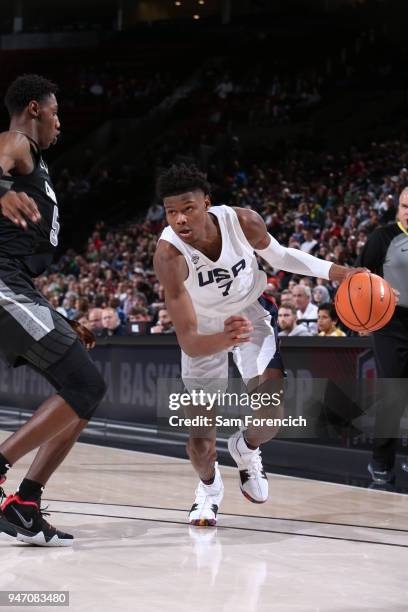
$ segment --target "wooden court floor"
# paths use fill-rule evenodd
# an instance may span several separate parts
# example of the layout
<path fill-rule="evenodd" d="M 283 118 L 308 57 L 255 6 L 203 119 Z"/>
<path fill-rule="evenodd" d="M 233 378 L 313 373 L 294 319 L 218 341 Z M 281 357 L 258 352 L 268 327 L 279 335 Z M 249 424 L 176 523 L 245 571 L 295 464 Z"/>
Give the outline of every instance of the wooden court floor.
<path fill-rule="evenodd" d="M 264 505 L 251 504 L 240 494 L 237 470 L 221 466 L 225 495 L 217 528 L 190 528 L 186 522 L 187 512 L 193 501 L 197 481 L 189 462 L 169 457 L 82 444 L 78 444 L 46 487 L 44 499 L 51 512 L 50 522 L 76 536 L 73 548 L 40 548 L 0 540 L 0 590 L 69 590 L 71 611 L 216 612 L 313 612 L 406 612 L 408 608 L 408 496 L 269 474 L 270 500 Z M 28 456 L 11 469 L 5 488 L 7 493 L 13 492 L 31 460 Z M 45 609 L 10 606 L 10 610 Z"/>

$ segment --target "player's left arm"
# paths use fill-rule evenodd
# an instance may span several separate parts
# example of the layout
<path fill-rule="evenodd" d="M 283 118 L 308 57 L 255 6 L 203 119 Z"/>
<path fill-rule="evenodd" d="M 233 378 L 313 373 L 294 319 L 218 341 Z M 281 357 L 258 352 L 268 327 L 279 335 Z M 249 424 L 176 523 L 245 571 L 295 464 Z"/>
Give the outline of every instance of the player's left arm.
<path fill-rule="evenodd" d="M 249 209 L 239 208 L 233 207 L 236 213 L 245 236 L 249 243 L 258 255 L 274 268 L 306 276 L 311 276 L 341 282 L 350 275 L 357 272 L 365 270 L 364 268 L 350 268 L 317 258 L 298 249 L 283 246 L 272 236 L 268 232 L 265 223 L 259 214 Z"/>

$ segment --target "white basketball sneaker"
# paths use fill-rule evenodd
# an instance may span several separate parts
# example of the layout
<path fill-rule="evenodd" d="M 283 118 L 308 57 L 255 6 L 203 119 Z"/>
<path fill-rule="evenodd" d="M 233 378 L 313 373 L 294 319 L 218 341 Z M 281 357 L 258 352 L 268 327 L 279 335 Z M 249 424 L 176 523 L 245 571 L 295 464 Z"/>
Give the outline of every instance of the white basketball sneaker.
<path fill-rule="evenodd" d="M 228 448 L 231 455 L 237 465 L 239 470 L 241 483 L 240 487 L 243 494 L 247 499 L 254 503 L 263 503 L 267 501 L 268 497 L 268 480 L 262 464 L 261 453 L 259 448 L 252 450 L 248 448 L 244 439 L 243 431 L 238 431 L 229 438 L 228 443 Z"/>
<path fill-rule="evenodd" d="M 189 514 L 189 524 L 197 526 L 215 526 L 217 522 L 217 517 L 218 509 L 222 501 L 224 492 L 224 488 L 220 473 L 217 464 L 215 466 L 215 475 L 214 482 L 210 485 L 205 485 L 201 480 L 199 483 L 195 493 L 196 497 Z"/>

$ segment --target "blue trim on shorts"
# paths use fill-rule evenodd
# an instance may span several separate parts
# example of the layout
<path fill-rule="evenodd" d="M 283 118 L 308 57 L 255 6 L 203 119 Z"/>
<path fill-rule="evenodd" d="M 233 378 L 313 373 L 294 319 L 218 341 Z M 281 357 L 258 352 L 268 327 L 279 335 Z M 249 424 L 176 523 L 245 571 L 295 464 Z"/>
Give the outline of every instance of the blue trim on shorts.
<path fill-rule="evenodd" d="M 275 337 L 276 345 L 276 350 L 275 354 L 266 367 L 281 370 L 284 376 L 286 376 L 285 370 L 282 357 L 280 351 L 280 340 L 278 334 L 278 328 L 277 324 L 278 316 L 278 309 L 276 305 L 261 295 L 258 299 L 258 301 L 263 308 L 269 313 L 271 317 L 271 321 L 270 323 L 273 328 Z"/>

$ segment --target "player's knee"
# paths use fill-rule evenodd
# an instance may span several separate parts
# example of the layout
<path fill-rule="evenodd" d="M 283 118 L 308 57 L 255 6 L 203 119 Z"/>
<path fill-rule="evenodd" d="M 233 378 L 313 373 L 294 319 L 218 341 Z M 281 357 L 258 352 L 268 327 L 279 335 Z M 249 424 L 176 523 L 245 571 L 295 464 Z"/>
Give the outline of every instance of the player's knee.
<path fill-rule="evenodd" d="M 90 380 L 89 381 L 90 385 L 89 390 L 89 409 L 85 416 L 89 419 L 92 416 L 96 409 L 103 399 L 107 390 L 107 385 L 105 381 L 100 373 L 94 365 L 95 369 Z"/>
<path fill-rule="evenodd" d="M 190 458 L 193 458 L 197 460 L 209 460 L 213 461 L 216 457 L 216 453 L 215 440 L 207 438 L 196 437 L 194 438 L 190 438 L 187 444 L 187 452 Z"/>
<path fill-rule="evenodd" d="M 79 371 L 69 378 L 59 392 L 70 405 L 80 418 L 88 420 L 92 417 L 95 411 L 105 395 L 107 387 L 104 380 L 96 367 L 92 364 L 93 367 L 88 367 L 86 371 Z"/>
<path fill-rule="evenodd" d="M 105 381 L 93 362 L 81 345 L 74 345 L 66 357 L 53 370 L 52 374 L 59 384 L 58 392 L 72 408 L 81 419 L 89 420 L 92 416 L 105 395 L 107 388 Z"/>

